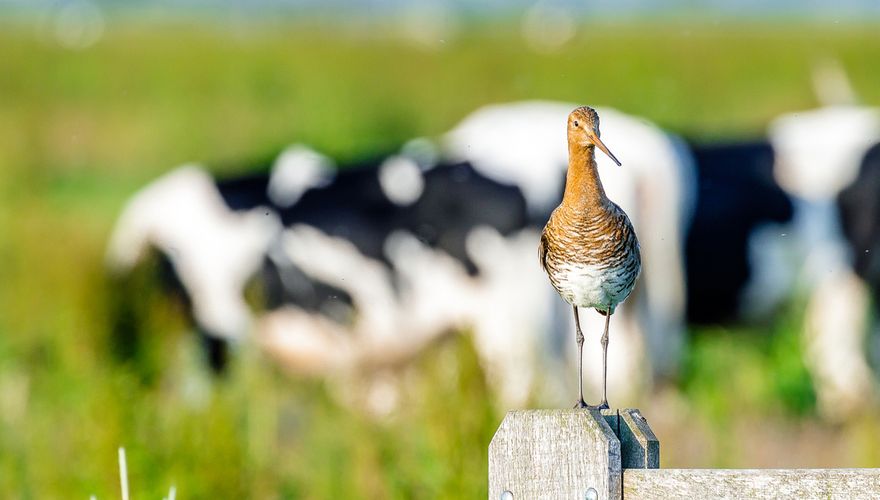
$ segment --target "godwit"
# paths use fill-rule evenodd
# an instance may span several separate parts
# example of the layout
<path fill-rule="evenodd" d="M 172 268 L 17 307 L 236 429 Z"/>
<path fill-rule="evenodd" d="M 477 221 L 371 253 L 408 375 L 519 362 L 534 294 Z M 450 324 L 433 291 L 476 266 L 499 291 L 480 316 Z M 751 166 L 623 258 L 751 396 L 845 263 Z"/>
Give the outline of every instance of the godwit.
<path fill-rule="evenodd" d="M 622 165 L 600 139 L 598 114 L 592 108 L 584 106 L 573 110 L 568 117 L 569 166 L 562 203 L 553 211 L 543 231 L 539 248 L 540 261 L 555 289 L 573 308 L 578 348 L 579 399 L 575 407 L 603 409 L 608 408 L 607 395 L 607 353 L 609 321 L 616 308 L 631 293 L 641 268 L 639 244 L 629 218 L 621 208 L 607 198 L 598 173 L 594 147 L 599 148 L 619 166 Z M 583 395 L 583 337 L 578 316 L 578 307 L 595 309 L 605 316 L 605 326 L 601 341 L 603 352 L 603 401 L 597 406 L 586 405 Z"/>

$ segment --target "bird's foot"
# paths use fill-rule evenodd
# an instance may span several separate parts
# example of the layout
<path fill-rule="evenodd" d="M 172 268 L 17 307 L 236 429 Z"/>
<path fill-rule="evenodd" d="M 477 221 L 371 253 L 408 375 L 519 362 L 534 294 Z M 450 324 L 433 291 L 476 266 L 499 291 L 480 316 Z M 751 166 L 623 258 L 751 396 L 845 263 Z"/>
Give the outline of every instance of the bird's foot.
<path fill-rule="evenodd" d="M 609 405 L 608 405 L 607 401 L 603 401 L 600 405 L 590 405 L 586 403 L 583 399 L 580 399 L 574 406 L 575 409 L 600 410 L 609 409 Z"/>

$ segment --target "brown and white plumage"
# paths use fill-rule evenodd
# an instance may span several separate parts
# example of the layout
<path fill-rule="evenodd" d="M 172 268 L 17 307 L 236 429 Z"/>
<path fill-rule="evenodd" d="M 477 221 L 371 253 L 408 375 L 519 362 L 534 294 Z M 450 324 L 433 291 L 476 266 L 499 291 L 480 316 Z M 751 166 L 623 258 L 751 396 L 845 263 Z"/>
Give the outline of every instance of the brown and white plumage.
<path fill-rule="evenodd" d="M 599 137 L 599 116 L 591 107 L 579 107 L 571 113 L 568 120 L 569 165 L 564 196 L 561 204 L 553 211 L 541 237 L 539 252 L 541 264 L 557 292 L 573 306 L 579 352 L 579 385 L 581 392 L 578 407 L 585 407 L 582 388 L 582 353 L 583 337 L 578 319 L 578 308 L 592 308 L 606 316 L 605 331 L 602 338 L 605 381 L 607 377 L 607 350 L 609 321 L 617 306 L 628 297 L 634 286 L 641 267 L 638 241 L 631 223 L 624 211 L 606 196 L 598 173 L 594 149 L 598 147 L 620 165 Z M 608 407 L 606 395 L 599 407 Z"/>
<path fill-rule="evenodd" d="M 609 310 L 613 313 L 617 305 L 627 297 L 633 288 L 640 269 L 638 241 L 627 216 L 617 205 L 609 201 L 609 206 L 606 210 L 583 214 L 561 207 L 553 212 L 547 227 L 561 229 L 543 231 L 540 250 L 542 264 L 554 287 L 567 302 L 582 308 L 593 308 L 604 314 Z"/>

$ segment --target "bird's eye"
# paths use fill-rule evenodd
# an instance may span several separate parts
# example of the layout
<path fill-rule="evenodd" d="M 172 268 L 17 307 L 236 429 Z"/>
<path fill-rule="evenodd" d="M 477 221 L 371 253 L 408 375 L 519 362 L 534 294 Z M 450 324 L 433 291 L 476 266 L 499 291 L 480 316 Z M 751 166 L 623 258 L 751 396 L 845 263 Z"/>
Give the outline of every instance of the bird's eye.
<path fill-rule="evenodd" d="M 574 126 L 577 127 L 578 127 L 578 121 L 574 121 Z"/>

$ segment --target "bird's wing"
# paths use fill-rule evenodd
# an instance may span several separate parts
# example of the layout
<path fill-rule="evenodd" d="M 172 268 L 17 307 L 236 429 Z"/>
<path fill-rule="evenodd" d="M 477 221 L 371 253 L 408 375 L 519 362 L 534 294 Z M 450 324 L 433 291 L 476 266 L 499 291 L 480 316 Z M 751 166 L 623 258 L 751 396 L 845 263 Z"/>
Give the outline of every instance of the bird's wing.
<path fill-rule="evenodd" d="M 542 232 L 538 248 L 539 258 L 540 263 L 545 272 L 547 272 L 547 252 L 549 243 L 547 239 L 546 233 Z"/>

